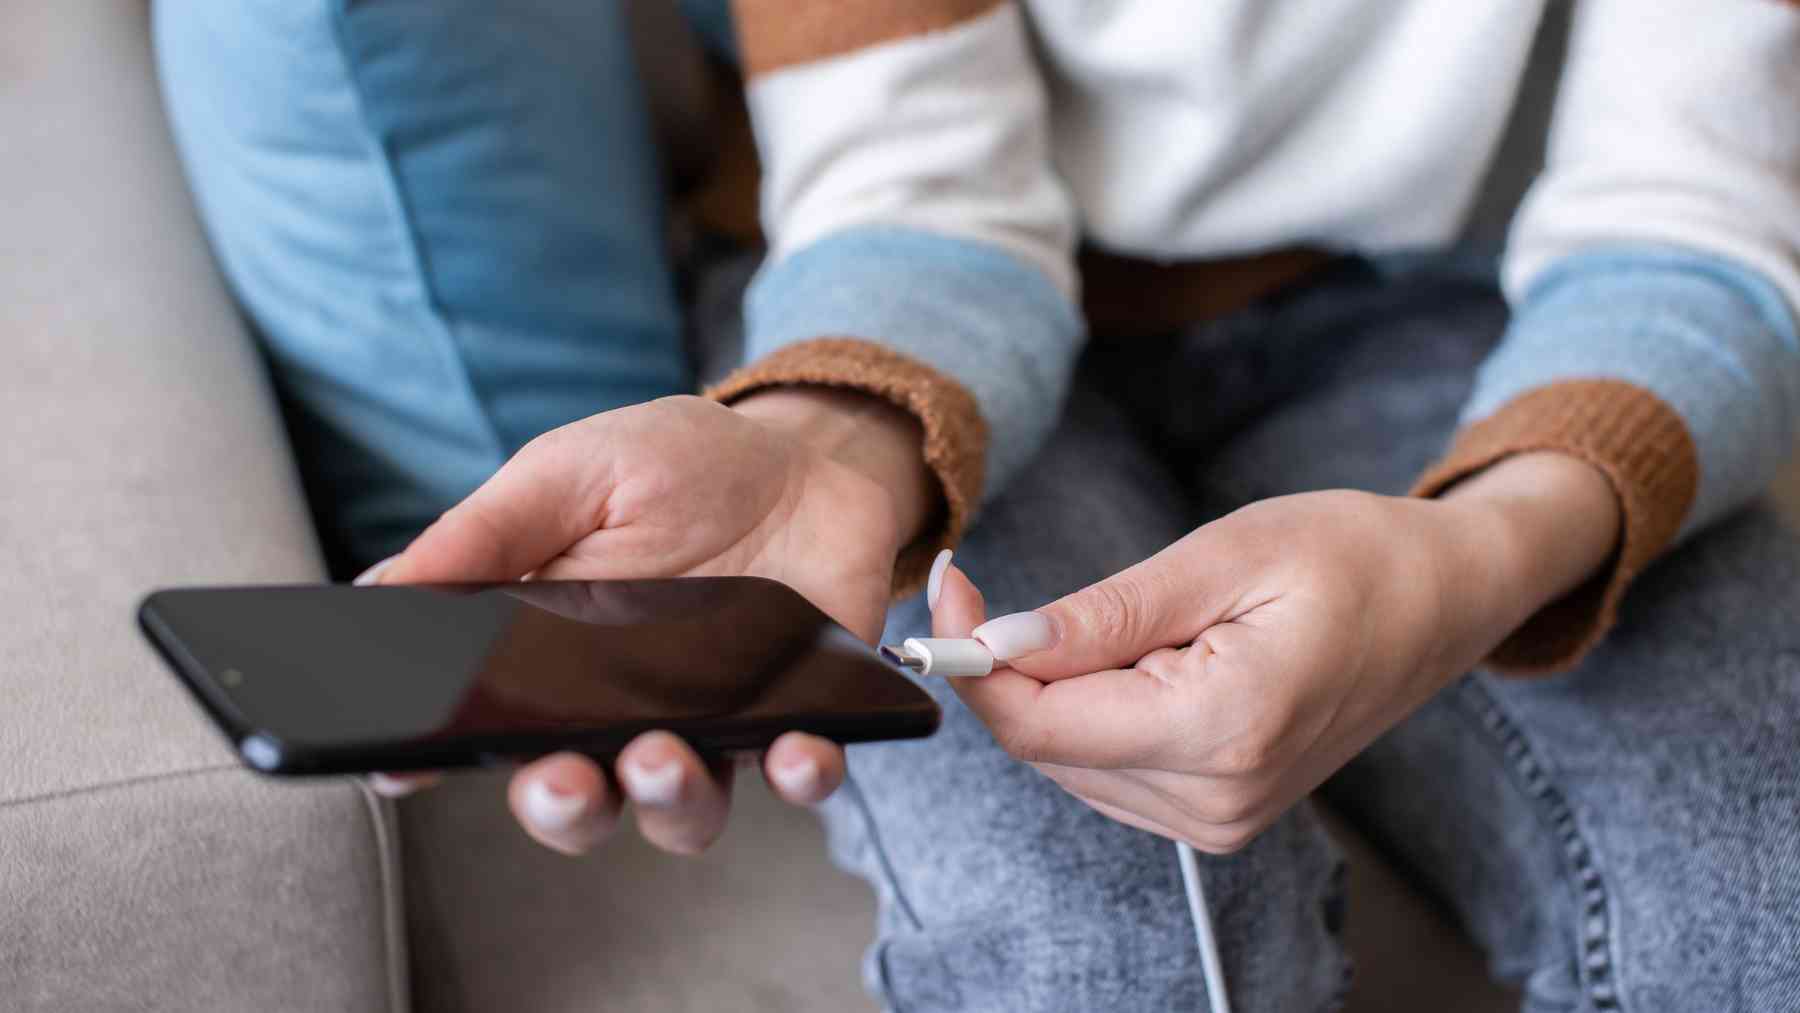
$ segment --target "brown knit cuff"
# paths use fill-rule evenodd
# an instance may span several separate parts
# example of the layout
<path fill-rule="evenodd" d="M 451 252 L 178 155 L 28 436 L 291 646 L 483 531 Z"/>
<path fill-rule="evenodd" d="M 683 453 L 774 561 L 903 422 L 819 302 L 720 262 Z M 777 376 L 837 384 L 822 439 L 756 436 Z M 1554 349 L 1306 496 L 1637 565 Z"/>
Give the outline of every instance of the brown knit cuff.
<path fill-rule="evenodd" d="M 1632 580 L 1673 541 L 1698 491 L 1699 466 L 1696 448 L 1680 416 L 1656 396 L 1632 384 L 1613 380 L 1562 381 L 1519 394 L 1492 415 L 1459 433 L 1446 457 L 1420 477 L 1411 494 L 1430 498 L 1510 455 L 1545 450 L 1570 454 L 1596 467 L 1607 477 L 1622 507 L 1621 540 L 1611 563 L 1582 586 L 1539 611 L 1493 651 L 1488 664 L 1509 674 L 1542 674 L 1571 667 L 1602 638 L 1615 619 L 1619 603 Z"/>
<path fill-rule="evenodd" d="M 936 552 L 957 543 L 980 496 L 983 484 L 988 431 L 973 395 L 957 381 L 918 361 L 875 342 L 845 338 L 821 338 L 790 344 L 735 372 L 704 392 L 707 397 L 726 404 L 759 390 L 786 385 L 818 385 L 852 389 L 875 395 L 913 414 L 924 427 L 923 458 L 941 485 L 945 506 L 941 528 L 924 533 L 901 553 L 895 572 L 895 595 L 912 593 L 924 582 Z"/>

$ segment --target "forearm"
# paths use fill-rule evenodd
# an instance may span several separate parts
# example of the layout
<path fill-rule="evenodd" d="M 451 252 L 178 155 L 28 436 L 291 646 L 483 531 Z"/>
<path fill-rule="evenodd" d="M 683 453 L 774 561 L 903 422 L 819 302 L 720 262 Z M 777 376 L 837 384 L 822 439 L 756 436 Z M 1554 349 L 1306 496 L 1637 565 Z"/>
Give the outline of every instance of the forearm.
<path fill-rule="evenodd" d="M 1570 258 L 1535 286 L 1515 311 L 1505 339 L 1484 363 L 1455 441 L 1415 485 L 1414 494 L 1437 497 L 1526 452 L 1553 451 L 1587 463 L 1606 479 L 1619 503 L 1620 527 L 1603 572 L 1531 616 L 1489 656 L 1494 667 L 1518 673 L 1570 668 L 1604 636 L 1633 580 L 1682 536 L 1736 508 L 1765 486 L 1792 445 L 1800 410 L 1800 339 L 1779 292 L 1750 272 L 1725 261 L 1679 250 L 1595 251 Z"/>
<path fill-rule="evenodd" d="M 953 540 L 979 504 L 999 490 L 1047 439 L 1059 411 L 1084 332 L 1077 306 L 1074 209 L 1051 163 L 1047 89 L 1038 72 L 1027 20 L 1017 3 L 961 0 L 733 0 L 738 37 L 748 77 L 746 93 L 763 169 L 761 209 L 770 252 L 745 302 L 745 369 L 727 379 L 716 396 L 731 402 L 755 387 L 803 383 L 862 389 L 911 410 L 925 426 L 925 452 L 947 497 L 943 541 Z"/>
<path fill-rule="evenodd" d="M 924 430 L 917 417 L 883 399 L 860 391 L 820 386 L 793 386 L 765 388 L 739 400 L 732 407 L 744 414 L 783 431 L 874 481 L 889 492 L 903 546 L 935 526 L 944 503 L 942 490 L 923 454 Z"/>
<path fill-rule="evenodd" d="M 1604 472 L 1576 457 L 1556 452 L 1533 452 L 1506 458 L 1454 486 L 1439 499 L 1448 517 L 1453 541 L 1452 562 L 1463 574 L 1456 583 L 1469 600 L 1461 618 L 1469 624 L 1464 633 L 1484 655 L 1534 615 L 1603 572 L 1616 553 L 1621 535 L 1622 514 L 1619 500 Z"/>

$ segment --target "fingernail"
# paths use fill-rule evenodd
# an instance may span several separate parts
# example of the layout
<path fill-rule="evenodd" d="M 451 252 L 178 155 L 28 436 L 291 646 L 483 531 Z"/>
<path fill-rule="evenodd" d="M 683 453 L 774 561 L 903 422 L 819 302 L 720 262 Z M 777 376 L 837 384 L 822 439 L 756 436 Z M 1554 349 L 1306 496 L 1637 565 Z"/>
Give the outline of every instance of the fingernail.
<path fill-rule="evenodd" d="M 929 571 L 928 579 L 926 587 L 926 594 L 929 609 L 935 610 L 940 596 L 943 577 L 950 564 L 954 552 L 947 548 L 938 553 Z"/>
<path fill-rule="evenodd" d="M 656 807 L 666 807 L 674 805 L 680 799 L 682 782 L 682 769 L 679 763 L 671 760 L 654 767 L 635 762 L 627 762 L 621 766 L 621 776 L 629 793 L 638 804 Z"/>
<path fill-rule="evenodd" d="M 809 800 L 816 792 L 820 781 L 821 772 L 818 764 L 810 758 L 803 758 L 785 765 L 773 767 L 770 772 L 771 778 L 782 791 L 790 796 Z"/>
<path fill-rule="evenodd" d="M 382 573 L 398 558 L 400 554 L 394 554 L 376 563 L 366 570 L 353 581 L 354 586 L 369 586 L 377 583 Z"/>
<path fill-rule="evenodd" d="M 973 631 L 971 636 L 982 643 L 997 659 L 1010 660 L 1048 649 L 1056 643 L 1056 630 L 1049 617 L 1037 612 L 1020 612 L 999 617 L 982 624 Z"/>
<path fill-rule="evenodd" d="M 587 816 L 587 801 L 579 795 L 558 793 L 545 779 L 531 781 L 525 789 L 524 808 L 526 818 L 537 835 L 552 846 L 570 853 L 585 851 L 592 846 L 597 824 Z"/>
<path fill-rule="evenodd" d="M 388 774 L 376 772 L 368 775 L 367 782 L 372 791 L 381 796 L 392 799 L 402 798 L 415 792 L 424 785 L 418 780 L 399 778 Z"/>

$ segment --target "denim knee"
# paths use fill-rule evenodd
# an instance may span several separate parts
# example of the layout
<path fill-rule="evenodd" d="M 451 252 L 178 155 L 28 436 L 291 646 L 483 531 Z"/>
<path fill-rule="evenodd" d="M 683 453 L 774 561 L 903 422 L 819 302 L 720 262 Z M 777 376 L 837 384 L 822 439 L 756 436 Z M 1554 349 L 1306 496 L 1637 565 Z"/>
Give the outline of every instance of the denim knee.
<path fill-rule="evenodd" d="M 361 562 L 393 550 L 482 481 L 519 445 L 547 429 L 598 411 L 689 388 L 679 314 L 664 252 L 660 170 L 619 6 L 616 0 L 346 4 L 339 0 L 167 1 L 154 6 L 159 71 L 176 138 L 213 248 L 268 353 L 326 540 Z"/>

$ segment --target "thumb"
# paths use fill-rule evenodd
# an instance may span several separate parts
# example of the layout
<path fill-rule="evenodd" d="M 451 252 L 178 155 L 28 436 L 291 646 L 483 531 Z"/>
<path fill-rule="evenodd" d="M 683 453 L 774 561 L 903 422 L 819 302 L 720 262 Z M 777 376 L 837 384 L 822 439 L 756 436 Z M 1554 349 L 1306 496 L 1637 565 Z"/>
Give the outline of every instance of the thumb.
<path fill-rule="evenodd" d="M 611 485 L 596 479 L 609 473 L 602 462 L 572 452 L 569 439 L 539 439 L 526 446 L 472 494 L 441 516 L 381 571 L 381 583 L 490 582 L 514 580 L 534 571 L 600 527 Z"/>
<path fill-rule="evenodd" d="M 1204 590 L 1191 575 L 1199 569 L 1185 559 L 1186 539 L 1129 568 L 1033 611 L 997 617 L 976 628 L 972 635 L 1012 668 L 1044 682 L 1129 666 L 1158 648 L 1187 644 L 1216 617 L 1206 607 Z"/>

